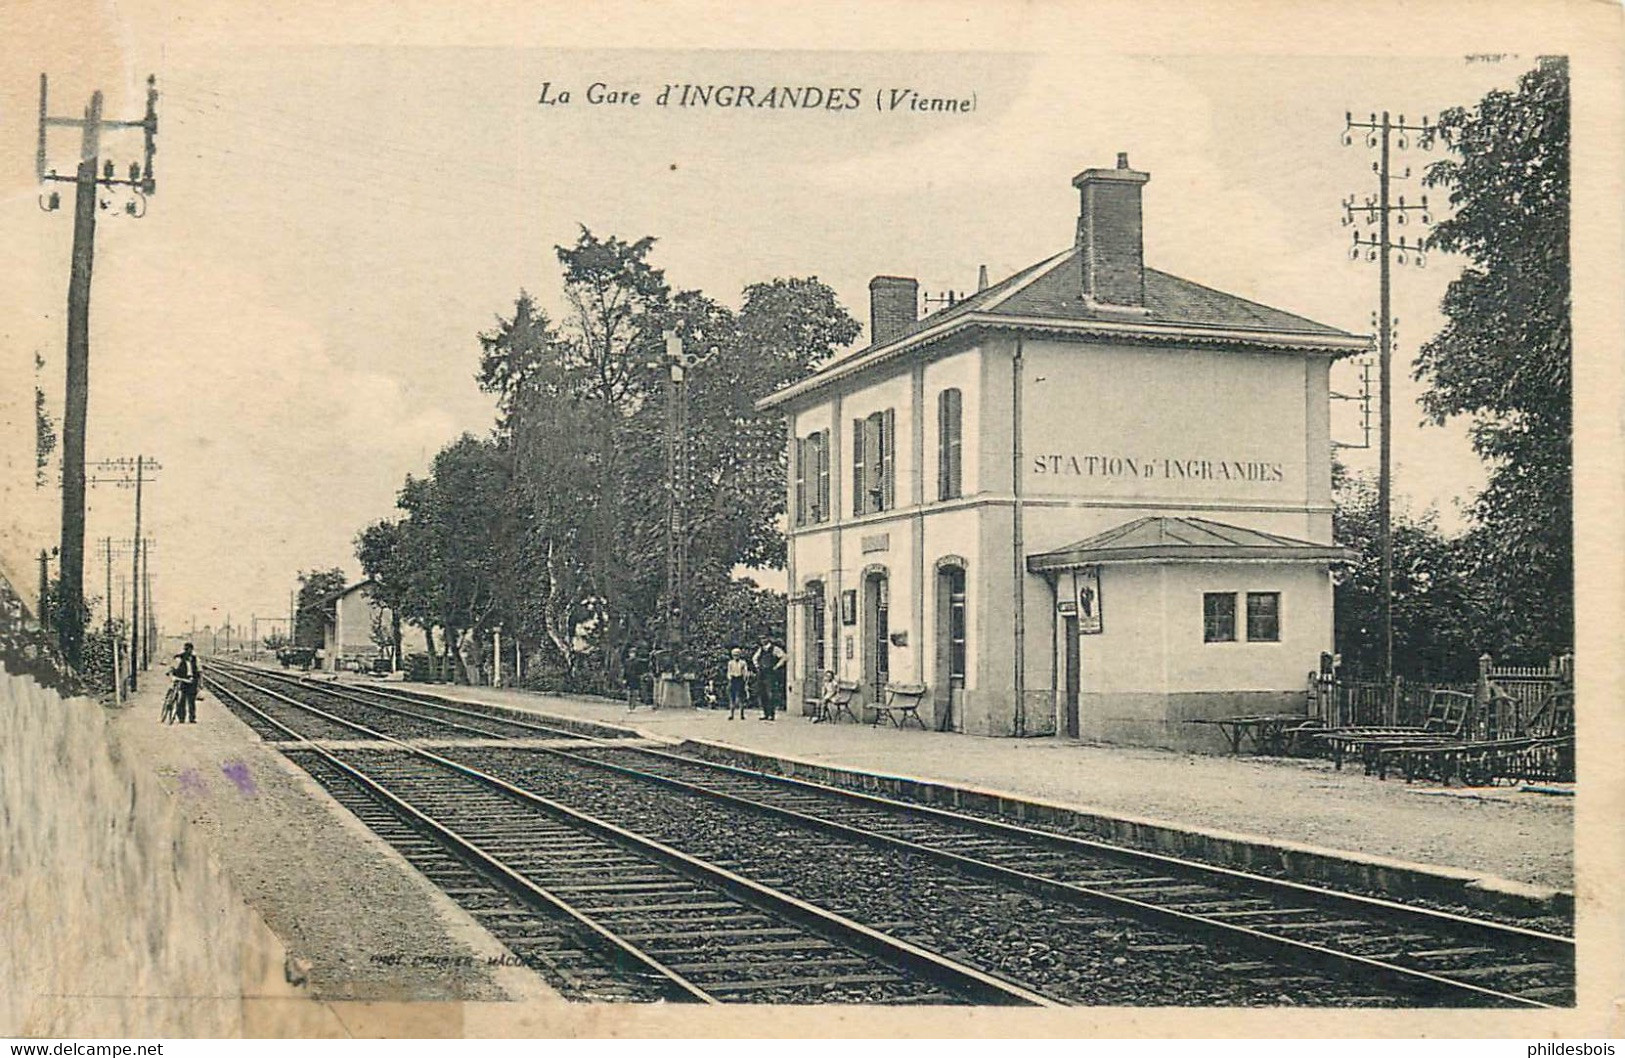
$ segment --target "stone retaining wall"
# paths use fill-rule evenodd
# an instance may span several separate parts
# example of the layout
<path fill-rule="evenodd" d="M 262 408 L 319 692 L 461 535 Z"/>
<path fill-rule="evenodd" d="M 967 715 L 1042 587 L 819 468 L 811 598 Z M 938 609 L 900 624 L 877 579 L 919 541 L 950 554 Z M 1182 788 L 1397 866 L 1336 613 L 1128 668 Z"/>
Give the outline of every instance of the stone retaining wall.
<path fill-rule="evenodd" d="M 205 1037 L 267 1034 L 260 1013 L 304 1000 L 285 980 L 285 950 L 261 919 L 240 900 L 157 782 L 121 757 L 101 705 L 84 698 L 64 698 L 31 678 L 0 672 L 0 1036 Z"/>

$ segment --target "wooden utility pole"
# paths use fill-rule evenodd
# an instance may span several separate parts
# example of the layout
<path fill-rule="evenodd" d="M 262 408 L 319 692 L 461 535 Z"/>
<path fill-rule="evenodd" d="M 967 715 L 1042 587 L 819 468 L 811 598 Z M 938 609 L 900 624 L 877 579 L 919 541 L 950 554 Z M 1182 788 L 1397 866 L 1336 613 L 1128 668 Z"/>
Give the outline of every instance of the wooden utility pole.
<path fill-rule="evenodd" d="M 83 600 L 85 489 L 85 447 L 89 359 L 89 308 L 97 210 L 100 188 L 127 187 L 136 198 L 124 207 L 132 217 L 144 214 L 146 197 L 155 191 L 152 162 L 157 124 L 155 79 L 149 76 L 146 114 L 140 121 L 107 121 L 102 118 L 103 95 L 95 90 L 82 118 L 50 117 L 47 108 L 47 76 L 41 73 L 36 169 L 39 180 L 75 183 L 74 228 L 67 311 L 66 366 L 63 430 L 63 474 L 60 553 L 61 604 L 58 616 L 59 643 L 70 666 L 80 666 L 83 640 Z M 130 163 L 128 178 L 119 178 L 111 160 L 100 174 L 101 135 L 103 128 L 143 128 L 145 135 L 145 164 Z M 74 177 L 62 176 L 47 167 L 47 129 L 52 126 L 78 127 L 81 131 L 79 159 Z M 49 212 L 60 207 L 59 194 L 41 196 L 41 206 Z"/>
<path fill-rule="evenodd" d="M 131 539 L 130 554 L 132 564 L 131 585 L 142 585 L 141 564 L 147 543 L 141 535 L 143 508 L 143 484 L 147 475 L 162 469 L 158 461 L 138 454 L 134 460 L 124 457 L 96 461 L 89 464 L 87 484 L 93 486 L 110 484 L 135 490 L 134 515 L 134 535 Z M 132 693 L 137 690 L 137 660 L 142 658 L 142 640 L 147 634 L 141 620 L 142 599 L 140 589 L 133 592 L 131 616 L 129 656 L 132 660 L 129 688 Z"/>
<path fill-rule="evenodd" d="M 1391 169 L 1391 148 L 1397 136 L 1399 149 L 1406 150 L 1413 135 L 1422 148 L 1430 150 L 1438 129 L 1424 117 L 1420 124 L 1407 124 L 1402 114 L 1395 122 L 1386 110 L 1379 118 L 1374 112 L 1368 122 L 1353 122 L 1351 113 L 1346 114 L 1345 146 L 1354 144 L 1353 130 L 1364 130 L 1366 147 L 1380 151 L 1380 159 L 1371 166 L 1378 179 L 1378 193 L 1357 206 L 1352 195 L 1344 201 L 1344 226 L 1354 225 L 1358 216 L 1378 226 L 1375 237 L 1354 231 L 1351 256 L 1357 260 L 1362 254 L 1379 263 L 1379 477 L 1380 597 L 1382 620 L 1382 677 L 1388 698 L 1390 719 L 1395 705 L 1392 587 L 1393 577 L 1392 525 L 1391 388 L 1394 317 L 1391 310 L 1391 262 L 1396 253 L 1400 265 L 1413 262 L 1418 268 L 1425 264 L 1426 238 L 1419 236 L 1413 244 L 1402 235 L 1396 244 L 1391 238 L 1391 223 L 1406 224 L 1408 216 L 1417 214 L 1422 224 L 1432 223 L 1425 194 L 1418 204 L 1406 204 L 1404 197 L 1391 198 L 1390 182 L 1410 178 L 1409 167 L 1397 175 Z"/>
<path fill-rule="evenodd" d="M 60 572 L 63 597 L 67 602 L 60 619 L 61 647 L 70 666 L 79 667 L 83 637 L 82 621 L 84 524 L 86 479 L 84 462 L 88 385 L 88 324 L 90 285 L 93 261 L 102 94 L 96 91 L 86 112 L 76 183 L 75 214 L 67 313 L 66 392 L 63 426 L 63 475 L 60 548 Z M 42 109 L 45 88 L 42 76 Z"/>
<path fill-rule="evenodd" d="M 153 643 L 157 633 L 157 623 L 151 596 L 150 549 L 150 541 L 143 539 L 140 546 L 142 587 L 144 599 L 143 608 L 146 615 L 146 624 L 143 635 L 143 647 L 142 668 L 149 668 L 153 652 Z"/>
<path fill-rule="evenodd" d="M 133 695 L 138 689 L 138 675 L 142 641 L 140 575 L 143 542 L 141 523 L 144 456 L 138 454 L 136 463 L 134 533 L 132 551 L 131 595 L 132 603 L 130 637 L 130 667 L 129 688 Z"/>
<path fill-rule="evenodd" d="M 37 606 L 38 616 L 42 630 L 49 631 L 52 627 L 52 617 L 50 609 L 49 552 L 42 548 L 39 554 L 39 590 Z"/>

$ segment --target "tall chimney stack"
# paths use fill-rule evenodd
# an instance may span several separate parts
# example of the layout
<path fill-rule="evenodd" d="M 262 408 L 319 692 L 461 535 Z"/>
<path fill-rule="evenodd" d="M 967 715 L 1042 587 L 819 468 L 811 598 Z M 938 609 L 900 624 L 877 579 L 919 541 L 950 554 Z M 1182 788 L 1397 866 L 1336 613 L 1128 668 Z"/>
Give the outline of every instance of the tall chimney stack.
<path fill-rule="evenodd" d="M 889 276 L 875 276 L 870 283 L 871 324 L 870 337 L 872 346 L 884 344 L 906 333 L 918 320 L 919 295 L 918 282 L 915 278 Z"/>
<path fill-rule="evenodd" d="M 1080 253 L 1082 294 L 1086 301 L 1102 306 L 1136 310 L 1144 309 L 1144 269 L 1141 195 L 1143 185 L 1150 179 L 1149 174 L 1129 168 L 1127 153 L 1118 153 L 1116 169 L 1088 169 L 1075 176 L 1072 184 L 1080 190 L 1081 202 L 1076 239 Z"/>

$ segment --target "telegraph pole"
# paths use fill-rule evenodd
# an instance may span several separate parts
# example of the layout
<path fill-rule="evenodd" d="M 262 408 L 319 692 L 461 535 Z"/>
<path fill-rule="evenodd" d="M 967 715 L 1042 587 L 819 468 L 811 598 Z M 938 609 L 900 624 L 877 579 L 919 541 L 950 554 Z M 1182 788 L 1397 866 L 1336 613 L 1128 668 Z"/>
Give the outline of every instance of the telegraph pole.
<path fill-rule="evenodd" d="M 147 473 L 162 470 L 158 461 L 139 454 L 134 460 L 125 457 L 97 461 L 88 465 L 89 472 L 96 475 L 87 479 L 89 486 L 111 484 L 121 488 L 135 488 L 134 516 L 134 533 L 131 546 L 131 584 L 141 585 L 141 564 L 146 544 L 141 534 L 142 516 L 143 484 Z M 130 658 L 135 659 L 141 656 L 141 642 L 145 634 L 140 616 L 141 594 L 139 590 L 133 593 L 134 604 L 131 614 L 130 645 Z M 132 665 L 130 676 L 130 691 L 137 691 L 136 667 Z"/>
<path fill-rule="evenodd" d="M 1371 166 L 1378 179 L 1378 192 L 1357 205 L 1352 195 L 1343 201 L 1344 226 L 1356 225 L 1358 216 L 1378 227 L 1375 236 L 1355 228 L 1350 256 L 1379 262 L 1379 487 L 1380 585 L 1382 624 L 1382 674 L 1391 712 L 1395 704 L 1392 589 L 1393 565 L 1392 532 L 1391 385 L 1394 318 L 1391 309 L 1391 264 L 1394 257 L 1401 266 L 1412 261 L 1417 268 L 1425 265 L 1426 239 L 1419 235 L 1413 244 L 1402 235 L 1396 244 L 1391 237 L 1391 224 L 1405 225 L 1409 216 L 1418 215 L 1422 224 L 1432 223 L 1426 194 L 1415 204 L 1406 204 L 1404 196 L 1391 197 L 1390 182 L 1410 178 L 1410 169 L 1396 175 L 1391 169 L 1391 151 L 1396 139 L 1399 150 L 1407 149 L 1412 136 L 1424 150 L 1430 150 L 1439 129 L 1424 116 L 1420 124 L 1407 124 L 1402 113 L 1395 121 L 1386 110 L 1379 116 L 1373 112 L 1368 122 L 1355 122 L 1347 112 L 1343 145 L 1352 146 L 1354 129 L 1364 130 L 1366 147 L 1378 150 L 1380 159 Z"/>
<path fill-rule="evenodd" d="M 42 629 L 48 632 L 52 627 L 52 616 L 50 611 L 49 552 L 42 548 L 39 554 L 39 575 L 38 616 Z"/>
<path fill-rule="evenodd" d="M 666 457 L 668 476 L 668 511 L 666 536 L 668 612 L 667 639 L 672 648 L 674 665 L 686 640 L 689 548 L 687 516 L 692 464 L 688 409 L 688 372 L 703 363 L 718 351 L 714 345 L 703 355 L 685 352 L 682 336 L 675 330 L 666 330 L 665 335 L 665 362 L 648 365 L 653 368 L 668 367 L 666 433 Z"/>
<path fill-rule="evenodd" d="M 144 456 L 138 454 L 136 465 L 134 531 L 132 554 L 131 595 L 132 599 L 130 656 L 131 660 L 129 685 L 132 694 L 138 690 L 138 675 L 142 641 L 140 576 L 141 558 L 144 551 L 141 524 Z"/>
<path fill-rule="evenodd" d="M 124 206 L 129 216 L 142 216 L 147 196 L 155 192 L 152 164 L 157 126 L 155 78 L 148 78 L 146 115 L 139 121 L 109 121 L 102 118 L 103 95 L 95 90 L 82 118 L 50 117 L 47 106 L 47 75 L 41 74 L 36 173 L 41 183 L 54 181 L 75 183 L 74 228 L 67 313 L 66 368 L 63 431 L 63 476 L 60 552 L 62 597 L 67 603 L 59 608 L 59 641 L 67 661 L 76 668 L 80 665 L 83 636 L 83 601 L 85 468 L 84 463 L 89 361 L 89 306 L 99 188 L 127 187 L 136 198 Z M 130 163 L 128 178 L 119 178 L 111 160 L 99 175 L 102 129 L 141 128 L 145 135 L 145 163 Z M 78 127 L 81 131 L 80 155 L 75 175 L 70 178 L 47 168 L 47 129 L 53 126 Z M 48 212 L 61 206 L 58 192 L 40 195 L 40 207 Z"/>

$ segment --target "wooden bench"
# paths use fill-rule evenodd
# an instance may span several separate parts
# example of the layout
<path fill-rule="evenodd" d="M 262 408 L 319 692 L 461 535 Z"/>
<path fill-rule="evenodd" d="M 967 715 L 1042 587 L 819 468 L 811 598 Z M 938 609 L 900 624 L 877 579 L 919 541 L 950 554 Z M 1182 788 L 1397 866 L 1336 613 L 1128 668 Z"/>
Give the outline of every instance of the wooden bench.
<path fill-rule="evenodd" d="M 877 726 L 883 716 L 899 729 L 911 719 L 923 730 L 928 729 L 917 711 L 928 693 L 926 685 L 887 683 L 883 701 L 873 704 L 875 716 L 870 726 Z"/>
<path fill-rule="evenodd" d="M 1475 703 L 1473 695 L 1449 690 L 1434 690 L 1424 722 L 1420 727 L 1354 727 L 1328 730 L 1312 736 L 1331 751 L 1336 769 L 1341 769 L 1344 757 L 1351 752 L 1359 753 L 1363 758 L 1368 774 L 1376 769 L 1380 750 L 1419 743 L 1436 743 L 1442 741 L 1463 741 Z"/>
<path fill-rule="evenodd" d="M 819 699 L 817 709 L 813 715 L 814 722 L 838 722 L 843 713 L 855 723 L 860 722 L 851 705 L 860 691 L 860 685 L 857 681 L 837 680 L 832 683 L 830 691 Z"/>
<path fill-rule="evenodd" d="M 1376 773 L 1384 779 L 1390 769 L 1401 771 L 1408 782 L 1418 778 L 1433 779 L 1446 784 L 1459 780 L 1469 784 L 1492 783 L 1498 778 L 1571 782 L 1574 777 L 1574 691 L 1565 688 L 1547 696 L 1520 736 L 1498 739 L 1417 741 L 1377 748 Z"/>

